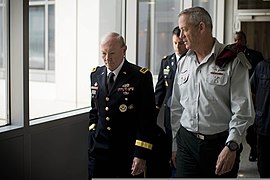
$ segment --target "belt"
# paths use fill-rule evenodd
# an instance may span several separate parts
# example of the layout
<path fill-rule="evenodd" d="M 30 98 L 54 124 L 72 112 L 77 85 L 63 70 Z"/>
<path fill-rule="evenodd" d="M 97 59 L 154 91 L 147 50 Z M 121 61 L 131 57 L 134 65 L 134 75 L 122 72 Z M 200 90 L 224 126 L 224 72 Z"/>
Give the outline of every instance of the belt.
<path fill-rule="evenodd" d="M 216 134 L 210 135 L 205 135 L 200 133 L 196 133 L 190 132 L 191 133 L 197 138 L 203 140 L 212 140 L 219 139 L 219 138 L 228 136 L 228 132 L 227 130 Z"/>

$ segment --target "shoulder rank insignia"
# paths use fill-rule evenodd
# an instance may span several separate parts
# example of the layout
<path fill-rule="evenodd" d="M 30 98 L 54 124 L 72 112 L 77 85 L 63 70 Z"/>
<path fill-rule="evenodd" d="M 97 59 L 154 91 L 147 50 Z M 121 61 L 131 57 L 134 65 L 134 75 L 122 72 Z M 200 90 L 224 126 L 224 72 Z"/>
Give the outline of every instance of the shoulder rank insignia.
<path fill-rule="evenodd" d="M 143 68 L 140 69 L 140 72 L 144 74 L 148 71 L 150 70 L 148 69 L 143 67 Z"/>
<path fill-rule="evenodd" d="M 98 69 L 96 67 L 92 69 L 92 72 L 94 72 Z"/>
<path fill-rule="evenodd" d="M 242 44 L 236 43 L 232 43 L 234 44 L 230 44 L 226 46 L 223 50 L 217 57 L 215 61 L 216 65 L 220 67 L 220 68 L 224 68 L 229 62 L 234 60 L 237 56 L 237 54 L 244 51 L 244 46 L 240 45 Z"/>
<path fill-rule="evenodd" d="M 168 56 L 165 56 L 161 59 L 166 60 Z"/>
<path fill-rule="evenodd" d="M 238 53 L 237 56 L 242 64 L 249 69 L 253 68 L 252 67 L 252 66 L 246 57 L 244 53 L 240 52 L 242 53 Z"/>

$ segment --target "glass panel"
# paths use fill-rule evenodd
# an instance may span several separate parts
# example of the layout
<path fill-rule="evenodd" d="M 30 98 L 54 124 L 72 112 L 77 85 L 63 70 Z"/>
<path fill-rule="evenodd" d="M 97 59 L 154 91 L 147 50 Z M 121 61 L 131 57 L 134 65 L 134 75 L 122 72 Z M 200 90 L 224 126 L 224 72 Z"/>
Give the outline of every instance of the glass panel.
<path fill-rule="evenodd" d="M 55 10 L 54 5 L 49 5 L 48 8 L 48 40 L 48 61 L 49 59 L 48 66 L 49 66 L 48 69 L 51 70 L 55 70 L 55 17 Z"/>
<path fill-rule="evenodd" d="M 238 9 L 270 9 L 270 4 L 269 0 L 238 0 Z"/>
<path fill-rule="evenodd" d="M 4 54 L 3 45 L 4 41 L 3 40 L 4 30 L 4 26 L 3 17 L 4 19 L 3 15 L 3 11 L 2 2 L 0 2 L 0 68 L 3 68 L 4 66 L 4 59 L 3 52 Z"/>
<path fill-rule="evenodd" d="M 139 19 L 138 50 L 138 65 L 150 68 L 154 75 L 157 75 L 160 67 L 160 60 L 166 55 L 173 53 L 171 34 L 174 27 L 178 25 L 178 15 L 180 11 L 180 0 L 166 0 L 168 1 L 160 0 L 153 1 L 151 0 L 139 0 L 139 11 L 138 15 Z"/>
<path fill-rule="evenodd" d="M 0 126 L 2 126 L 8 124 L 8 117 L 7 112 L 8 103 L 7 76 L 7 38 L 7 14 L 5 0 L 1 0 L 0 3 Z"/>
<path fill-rule="evenodd" d="M 215 9 L 214 5 L 214 1 L 210 1 L 206 0 L 202 1 L 203 0 L 192 0 L 192 5 L 193 7 L 198 6 L 205 8 L 209 13 L 212 19 L 212 22 L 214 22 L 214 16 L 215 18 L 214 13 L 214 9 Z"/>
<path fill-rule="evenodd" d="M 45 10 L 44 6 L 30 6 L 29 9 L 29 66 L 30 68 L 39 69 L 45 69 L 45 19 Z"/>
<path fill-rule="evenodd" d="M 43 6 L 31 5 L 30 15 L 31 19 L 29 23 L 30 29 L 29 28 L 30 38 L 37 37 L 29 41 L 40 47 L 36 50 L 35 55 L 44 60 L 44 53 L 41 49 L 45 49 L 48 53 L 45 57 L 48 57 L 48 70 L 53 70 L 55 81 L 47 81 L 41 80 L 29 81 L 29 115 L 32 122 L 37 119 L 49 116 L 90 106 L 90 89 L 89 85 L 91 69 L 99 64 L 99 43 L 100 33 L 99 29 L 100 23 L 99 17 L 101 8 L 100 3 L 108 4 L 108 0 L 100 1 L 101 0 L 89 1 L 66 0 L 62 1 L 57 1 L 57 6 L 53 4 L 44 4 Z M 113 22 L 120 17 L 116 17 L 113 21 L 108 21 L 105 25 L 111 27 L 117 26 Z M 111 17 L 110 12 L 104 11 L 102 15 L 106 14 Z M 45 43 L 48 47 L 44 47 L 44 37 L 48 39 Z M 44 33 L 44 15 L 45 17 L 45 36 Z M 44 6 L 45 8 L 45 16 L 44 13 Z M 91 6 L 91 11 L 88 10 Z M 50 74 L 51 71 L 46 72 Z"/>

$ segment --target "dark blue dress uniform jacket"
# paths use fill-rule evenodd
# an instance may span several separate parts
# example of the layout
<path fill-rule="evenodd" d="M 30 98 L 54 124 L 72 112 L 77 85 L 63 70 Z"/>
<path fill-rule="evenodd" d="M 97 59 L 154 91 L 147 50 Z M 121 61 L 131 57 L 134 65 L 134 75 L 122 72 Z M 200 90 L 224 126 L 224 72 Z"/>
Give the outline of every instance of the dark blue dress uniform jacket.
<path fill-rule="evenodd" d="M 146 159 L 151 151 L 153 138 L 153 128 L 155 127 L 156 121 L 154 116 L 155 106 L 154 92 L 153 88 L 152 75 L 148 69 L 139 67 L 125 60 L 125 61 L 116 79 L 111 91 L 107 93 L 106 86 L 106 81 L 107 71 L 105 66 L 97 67 L 91 74 L 91 104 L 89 128 L 89 153 L 91 154 L 98 150 L 109 152 L 111 156 L 122 162 L 126 162 L 127 159 L 131 160 L 130 164 L 126 165 L 131 168 L 133 156 Z M 94 158 L 103 158 L 97 156 Z"/>
<path fill-rule="evenodd" d="M 175 53 L 172 54 L 164 57 L 162 60 L 158 77 L 158 80 L 155 89 L 155 95 L 156 109 L 160 109 L 163 104 L 163 102 L 166 107 L 170 107 L 173 83 L 177 66 L 177 61 Z M 164 122 L 164 126 L 169 129 L 171 129 L 170 118 L 170 113 L 168 112 L 164 114 L 165 117 Z M 184 53 L 180 58 L 185 55 Z"/>

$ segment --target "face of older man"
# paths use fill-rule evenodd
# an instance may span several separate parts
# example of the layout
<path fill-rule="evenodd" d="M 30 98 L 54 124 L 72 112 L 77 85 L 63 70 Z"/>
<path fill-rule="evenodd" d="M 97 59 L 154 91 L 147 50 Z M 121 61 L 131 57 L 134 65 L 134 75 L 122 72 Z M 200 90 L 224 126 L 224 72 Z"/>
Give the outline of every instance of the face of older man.
<path fill-rule="evenodd" d="M 181 29 L 180 38 L 182 38 L 185 45 L 186 49 L 191 49 L 195 50 L 196 49 L 198 44 L 200 44 L 200 40 L 201 40 L 200 36 L 201 34 L 199 26 L 199 24 L 197 25 L 192 24 L 189 20 L 190 19 L 188 15 L 184 14 L 179 17 L 178 22 L 179 28 Z"/>
<path fill-rule="evenodd" d="M 101 48 L 102 58 L 106 67 L 110 70 L 112 71 L 116 69 L 121 63 L 123 60 L 127 48 L 126 46 L 122 46 L 118 39 L 114 37 L 109 37 L 101 43 Z"/>

